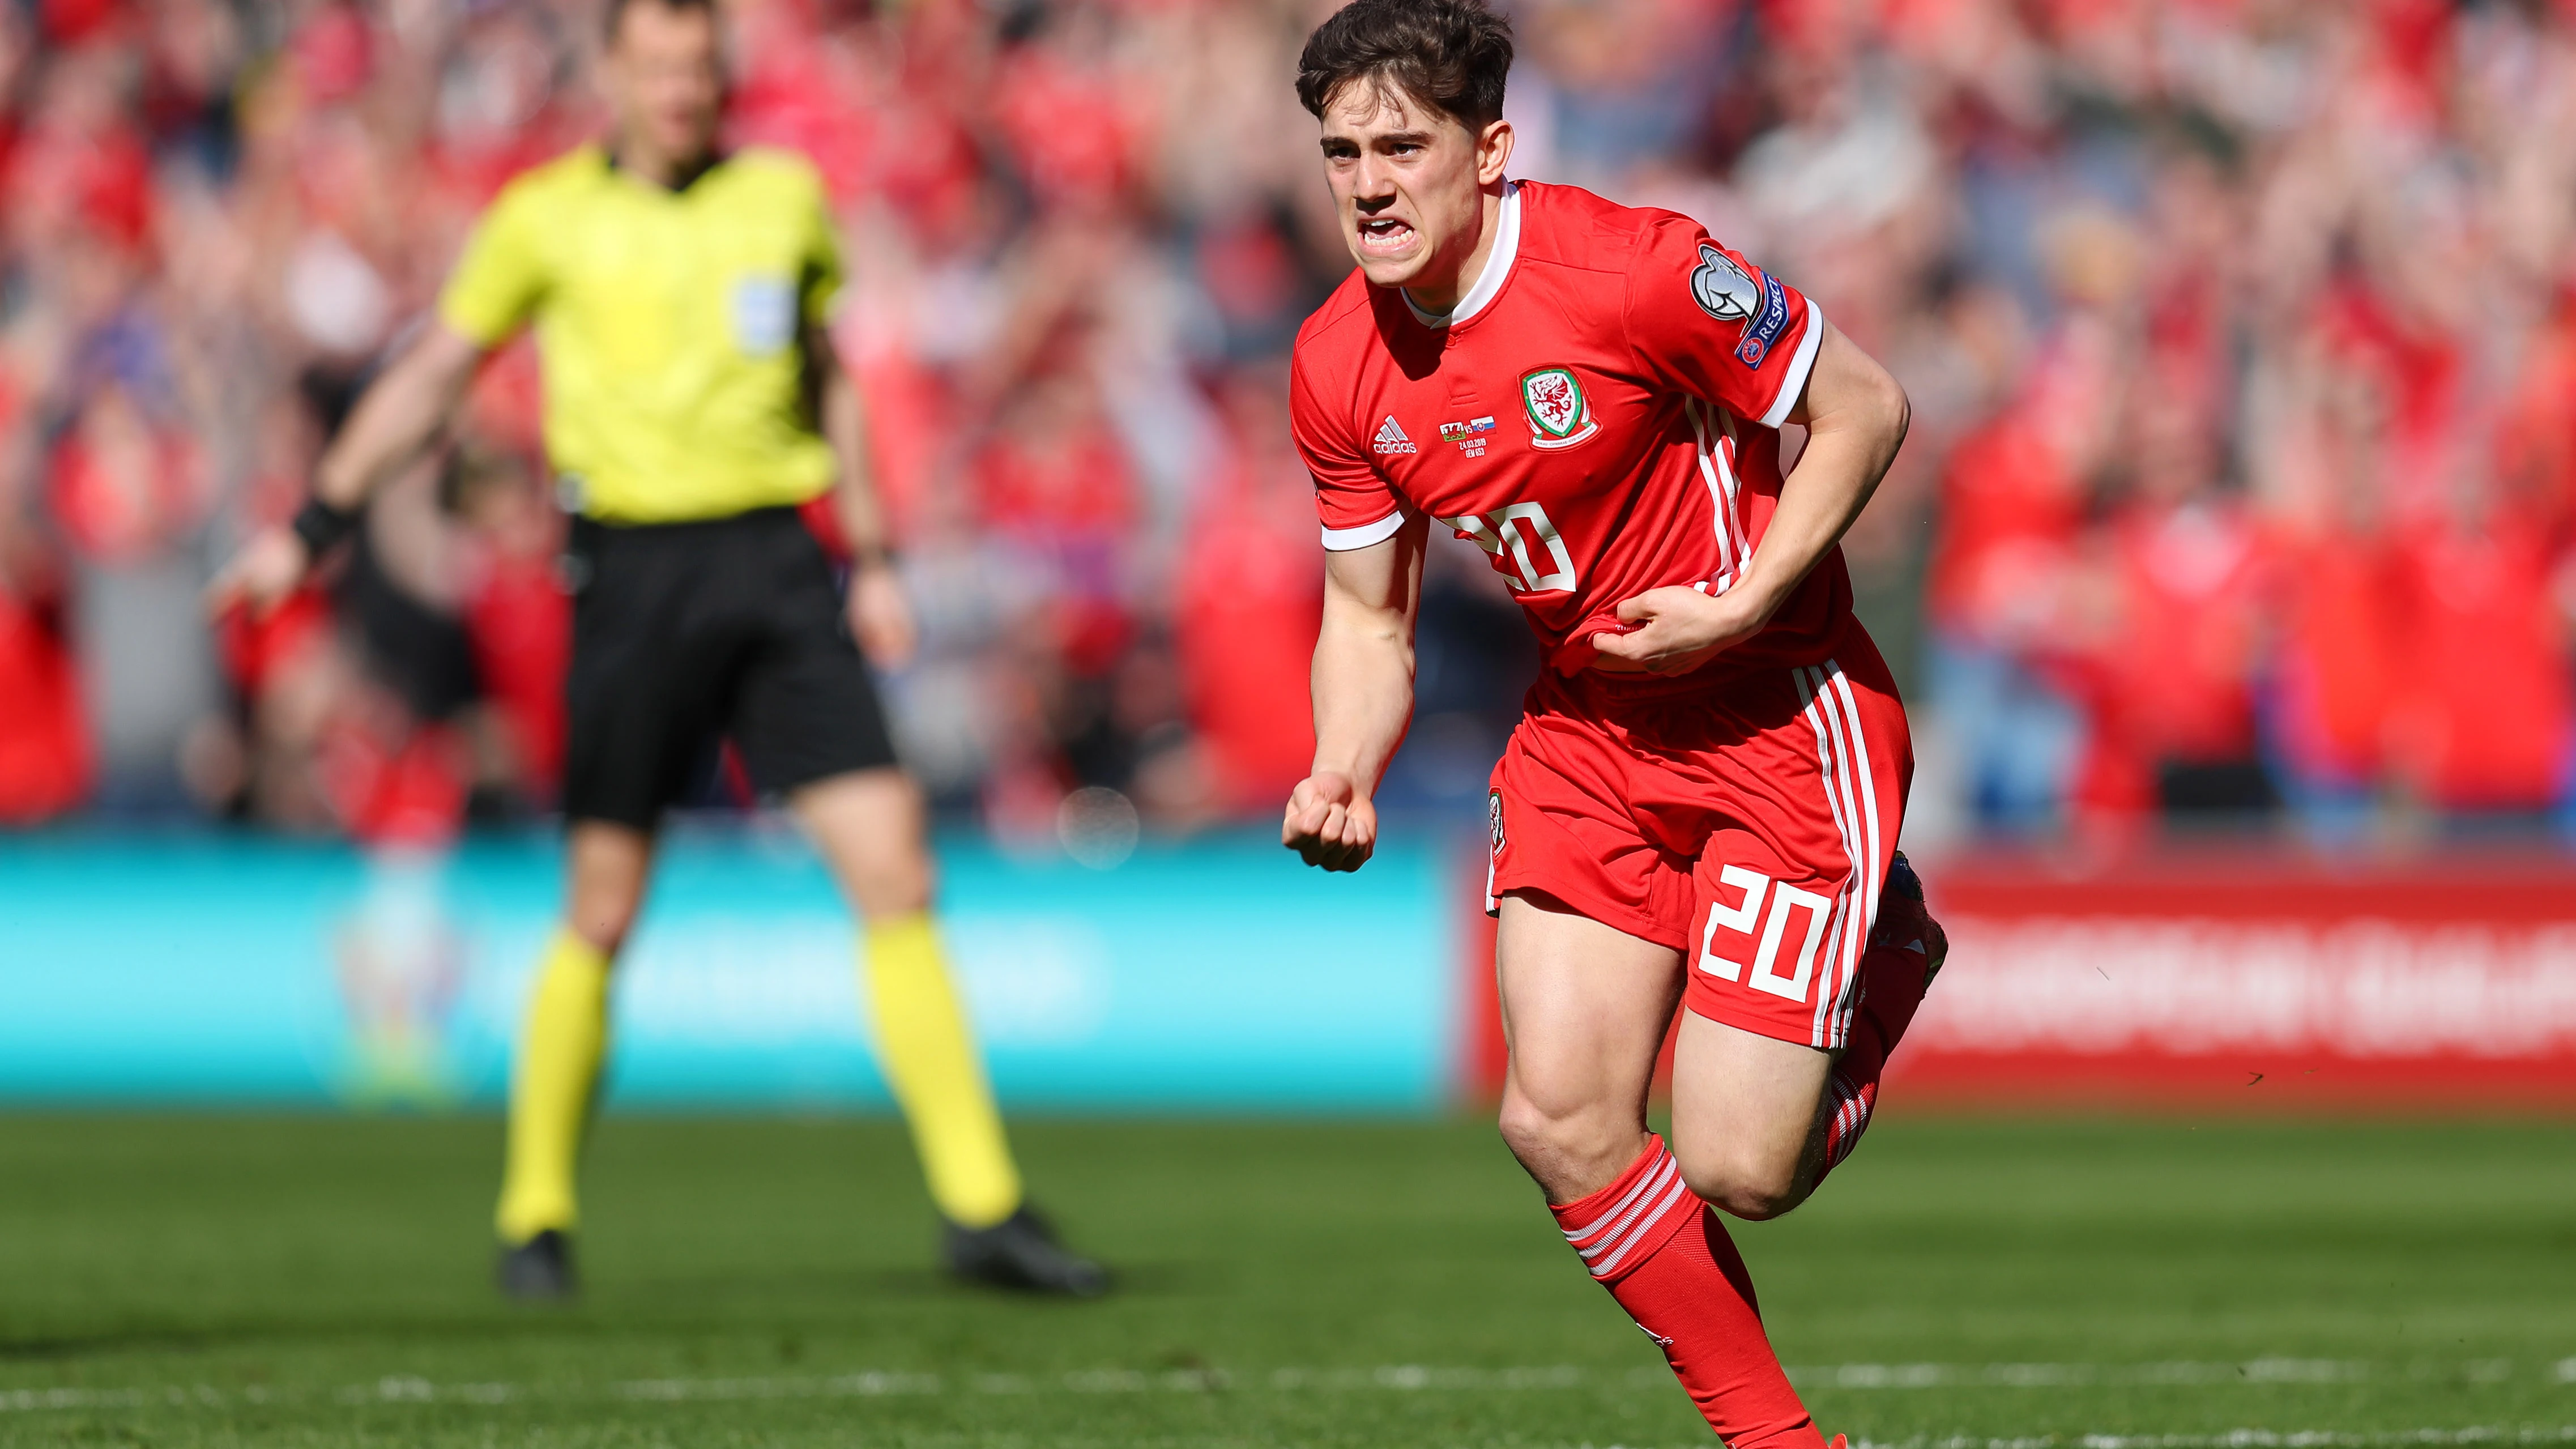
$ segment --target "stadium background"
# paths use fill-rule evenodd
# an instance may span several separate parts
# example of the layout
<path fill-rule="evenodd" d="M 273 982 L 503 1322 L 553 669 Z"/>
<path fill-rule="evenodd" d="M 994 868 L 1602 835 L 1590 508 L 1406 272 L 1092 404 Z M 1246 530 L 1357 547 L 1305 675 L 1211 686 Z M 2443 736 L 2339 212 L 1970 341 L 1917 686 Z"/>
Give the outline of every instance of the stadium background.
<path fill-rule="evenodd" d="M 1319 586 L 1311 501 L 1283 431 L 1284 349 L 1343 263 L 1286 73 L 1315 5 L 1234 0 L 731 0 L 739 138 L 801 147 L 829 177 L 855 279 L 843 317 L 929 649 L 889 687 L 908 756 L 939 796 L 955 945 L 1032 1180 L 1076 1241 L 1127 1274 L 1111 1301 L 1062 1313 L 940 1286 L 926 1271 L 928 1214 L 866 1052 L 843 918 L 806 851 L 712 759 L 619 990 L 618 1058 L 587 1170 L 586 1304 L 531 1318 L 488 1292 L 495 1099 L 533 945 L 551 908 L 564 620 L 526 350 L 486 373 L 455 450 L 384 497 L 346 571 L 266 624 L 204 620 L 195 591 L 249 529 L 287 517 L 350 394 L 421 313 L 475 210 L 506 177 L 594 128 L 590 0 L 16 0 L 0 5 L 0 1171 L 0 1443 L 1551 1444 L 1706 1442 L 1651 1350 L 1570 1262 L 1478 1111 L 1500 1070 L 1477 882 L 1484 781 L 1531 665 L 1513 611 L 1468 545 L 1434 550 L 1419 723 L 1389 782 L 1391 851 L 1357 878 L 1302 872 L 1268 840 L 1277 799 L 1305 763 L 1304 663 Z M 1908 832 L 1957 945 L 1865 1149 L 1808 1208 L 1741 1233 L 1782 1355 L 1827 1429 L 1924 1449 L 2354 1449 L 2574 1441 L 2576 953 L 2569 631 L 2576 593 L 2576 7 L 2542 0 L 1516 0 L 1518 173 L 1684 210 L 1805 289 L 1908 385 L 1914 437 L 1848 546 L 1865 613 L 1909 692 L 1923 762 Z"/>
<path fill-rule="evenodd" d="M 1681 209 L 1792 278 L 1905 380 L 1917 409 L 1912 442 L 1848 544 L 1867 615 L 1914 703 L 1923 766 L 1907 835 L 1957 919 L 1962 962 L 1905 1065 L 1921 1086 L 2009 1099 L 2030 1089 L 2207 1096 L 2265 1073 L 2275 1098 L 2576 1094 L 2576 944 L 2559 852 L 2576 826 L 2576 220 L 2576 29 L 2563 5 L 2429 3 L 1534 0 L 1519 7 L 1515 172 Z M 505 177 L 596 130 L 588 5 L 47 0 L 0 9 L 0 699 L 13 1038 L 0 1090 L 27 1096 L 455 1102 L 490 1098 L 545 891 L 544 814 L 559 766 L 565 615 L 527 344 L 487 370 L 454 448 L 383 498 L 349 567 L 272 619 L 207 621 L 193 602 L 213 559 L 296 505 L 317 451 L 371 368 L 414 326 L 472 218 Z M 1433 1106 L 1492 1089 L 1497 1061 L 1468 892 L 1485 775 L 1533 666 L 1508 602 L 1472 548 L 1434 555 L 1418 725 L 1385 790 L 1404 853 L 1338 892 L 1303 880 L 1256 840 L 1307 755 L 1303 662 L 1319 601 L 1311 502 L 1283 429 L 1284 349 L 1345 266 L 1285 77 L 1312 6 L 1181 0 L 997 5 L 746 0 L 732 6 L 736 140 L 801 148 L 827 175 L 856 278 L 835 331 L 869 398 L 877 460 L 929 646 L 890 687 L 905 752 L 942 803 L 969 973 L 1010 1097 L 1061 1104 Z M 693 860 L 662 897 L 630 985 L 626 1095 L 674 1101 L 882 1101 L 858 1041 L 820 880 L 771 827 L 741 824 L 742 772 L 711 758 Z M 167 1042 L 123 1029 L 133 1001 L 167 1004 Z M 1383 1012 L 1336 1010 L 1354 980 L 1384 984 Z M 774 920 L 746 926 L 742 892 L 768 889 Z M 1348 1072 L 1270 1070 L 1308 1051 Z"/>

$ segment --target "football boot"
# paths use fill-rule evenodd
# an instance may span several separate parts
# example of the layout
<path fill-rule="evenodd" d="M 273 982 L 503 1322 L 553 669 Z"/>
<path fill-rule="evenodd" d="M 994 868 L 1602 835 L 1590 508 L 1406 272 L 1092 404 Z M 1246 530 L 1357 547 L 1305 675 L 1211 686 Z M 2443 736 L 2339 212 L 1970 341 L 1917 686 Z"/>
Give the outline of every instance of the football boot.
<path fill-rule="evenodd" d="M 498 1260 L 496 1278 L 501 1291 L 509 1298 L 525 1302 L 565 1301 L 578 1291 L 570 1236 L 560 1230 L 546 1229 L 521 1244 L 504 1247 Z"/>
<path fill-rule="evenodd" d="M 971 1229 L 951 1221 L 944 1224 L 943 1249 L 948 1270 L 963 1280 L 1011 1290 L 1086 1298 L 1099 1297 L 1109 1289 L 1109 1275 L 1102 1266 L 1064 1249 L 1047 1219 L 1025 1203 L 1008 1218 L 987 1228 Z"/>

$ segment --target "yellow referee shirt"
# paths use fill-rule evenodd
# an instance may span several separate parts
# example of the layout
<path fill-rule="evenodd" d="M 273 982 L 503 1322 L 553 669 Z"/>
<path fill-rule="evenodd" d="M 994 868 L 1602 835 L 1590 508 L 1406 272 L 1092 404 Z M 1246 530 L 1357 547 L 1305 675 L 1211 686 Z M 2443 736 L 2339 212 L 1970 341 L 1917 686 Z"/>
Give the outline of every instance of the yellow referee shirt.
<path fill-rule="evenodd" d="M 533 319 L 541 355 L 547 452 L 586 515 L 618 524 L 708 519 L 811 499 L 831 486 L 836 463 L 810 412 L 800 338 L 806 323 L 821 323 L 841 276 L 819 176 L 802 157 L 753 149 L 729 155 L 676 193 L 616 169 L 601 148 L 589 145 L 512 180 L 480 222 L 439 301 L 440 318 L 468 338 L 493 346 Z"/>

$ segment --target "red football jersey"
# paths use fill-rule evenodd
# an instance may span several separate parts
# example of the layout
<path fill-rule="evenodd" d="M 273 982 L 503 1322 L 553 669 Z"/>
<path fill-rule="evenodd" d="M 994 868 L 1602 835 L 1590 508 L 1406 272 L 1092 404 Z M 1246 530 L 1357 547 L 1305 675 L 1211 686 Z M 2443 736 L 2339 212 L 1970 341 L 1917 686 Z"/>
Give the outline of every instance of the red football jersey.
<path fill-rule="evenodd" d="M 1374 288 L 1357 269 L 1299 332 L 1292 373 L 1292 432 L 1316 483 L 1326 549 L 1359 549 L 1389 538 L 1416 512 L 1477 543 L 1510 585 L 1555 667 L 1570 674 L 1598 659 L 1590 635 L 1627 629 L 1614 618 L 1619 602 L 1657 586 L 1684 585 L 1720 593 L 1739 577 L 1776 508 L 1781 482 L 1778 428 L 1801 397 L 1823 332 L 1823 318 L 1800 293 L 1713 242 L 1701 226 L 1673 212 L 1615 205 L 1575 187 L 1516 182 L 1505 190 L 1496 240 L 1479 279 L 1447 319 L 1423 314 L 1400 289 Z M 1722 654 L 1710 668 L 1811 665 L 1822 658 L 1851 612 L 1849 579 L 1838 547 L 1820 563 L 1762 634 Z"/>

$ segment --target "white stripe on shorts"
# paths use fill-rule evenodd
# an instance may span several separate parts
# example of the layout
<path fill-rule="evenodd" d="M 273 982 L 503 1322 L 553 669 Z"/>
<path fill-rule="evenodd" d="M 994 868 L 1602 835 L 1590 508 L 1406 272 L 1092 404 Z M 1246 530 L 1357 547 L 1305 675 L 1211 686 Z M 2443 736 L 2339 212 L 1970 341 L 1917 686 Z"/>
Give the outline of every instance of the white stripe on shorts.
<path fill-rule="evenodd" d="M 1874 856 L 1863 852 L 1860 800 L 1872 798 L 1872 782 L 1864 775 L 1856 783 L 1847 736 L 1857 736 L 1856 718 L 1843 712 L 1847 697 L 1834 689 L 1843 679 L 1838 663 L 1830 659 L 1822 666 L 1795 670 L 1804 713 L 1817 738 L 1818 759 L 1828 806 L 1852 872 L 1837 895 L 1827 968 L 1818 984 L 1811 1041 L 1819 1049 L 1840 1045 L 1850 1016 L 1844 998 L 1851 993 L 1875 895 L 1869 884 Z"/>
<path fill-rule="evenodd" d="M 1832 682 L 1850 726 L 1850 740 L 1859 774 L 1858 794 L 1861 802 L 1866 852 L 1858 861 L 1862 913 L 1856 936 L 1863 952 L 1878 915 L 1882 891 L 1880 826 L 1876 804 L 1875 776 L 1857 706 L 1847 676 L 1836 670 Z M 1836 1036 L 1847 1034 L 1851 1014 L 1857 1007 L 1858 993 L 1854 990 L 1843 1003 Z"/>

